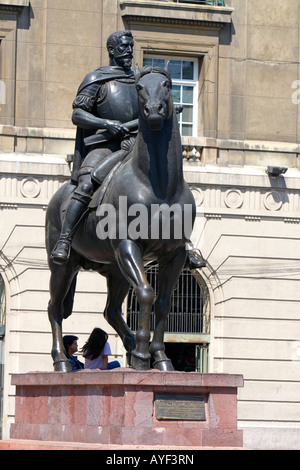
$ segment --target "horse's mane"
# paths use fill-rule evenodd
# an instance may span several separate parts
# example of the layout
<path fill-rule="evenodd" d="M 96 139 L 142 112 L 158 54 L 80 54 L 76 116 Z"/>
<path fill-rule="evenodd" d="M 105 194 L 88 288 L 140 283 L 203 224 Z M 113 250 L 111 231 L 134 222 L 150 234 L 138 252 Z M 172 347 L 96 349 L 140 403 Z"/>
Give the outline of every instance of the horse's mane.
<path fill-rule="evenodd" d="M 136 75 L 136 83 L 138 83 L 140 79 L 146 75 L 153 73 L 156 73 L 164 75 L 170 82 L 172 86 L 172 82 L 170 72 L 164 68 L 160 67 L 158 67 L 144 66 Z"/>

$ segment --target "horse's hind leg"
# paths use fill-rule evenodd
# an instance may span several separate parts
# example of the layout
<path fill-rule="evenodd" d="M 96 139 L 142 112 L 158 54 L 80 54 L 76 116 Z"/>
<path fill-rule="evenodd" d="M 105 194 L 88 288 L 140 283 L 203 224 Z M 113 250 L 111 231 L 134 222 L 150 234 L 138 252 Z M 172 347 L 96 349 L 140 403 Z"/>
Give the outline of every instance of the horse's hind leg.
<path fill-rule="evenodd" d="M 72 371 L 70 363 L 65 354 L 65 350 L 63 345 L 62 332 L 62 323 L 64 318 L 70 314 L 69 305 L 68 306 L 68 311 L 64 311 L 66 306 L 65 302 L 73 282 L 74 278 L 78 271 L 73 269 L 70 263 L 62 266 L 54 265 L 54 263 L 50 262 L 51 275 L 50 280 L 50 300 L 48 306 L 48 315 L 52 330 L 52 339 L 53 341 L 51 354 L 55 371 L 68 372 Z"/>

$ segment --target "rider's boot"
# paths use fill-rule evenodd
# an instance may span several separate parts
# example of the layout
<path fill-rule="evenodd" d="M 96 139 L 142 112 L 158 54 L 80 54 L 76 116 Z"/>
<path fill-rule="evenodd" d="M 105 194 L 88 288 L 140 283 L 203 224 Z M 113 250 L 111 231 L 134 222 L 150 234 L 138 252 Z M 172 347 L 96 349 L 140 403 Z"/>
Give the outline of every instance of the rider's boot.
<path fill-rule="evenodd" d="M 89 204 L 92 198 L 88 195 L 77 190 L 71 199 L 65 215 L 61 233 L 59 239 L 56 244 L 52 252 L 50 257 L 53 262 L 60 265 L 66 263 L 69 258 L 71 249 L 72 241 L 78 225 L 82 218 L 86 212 Z"/>

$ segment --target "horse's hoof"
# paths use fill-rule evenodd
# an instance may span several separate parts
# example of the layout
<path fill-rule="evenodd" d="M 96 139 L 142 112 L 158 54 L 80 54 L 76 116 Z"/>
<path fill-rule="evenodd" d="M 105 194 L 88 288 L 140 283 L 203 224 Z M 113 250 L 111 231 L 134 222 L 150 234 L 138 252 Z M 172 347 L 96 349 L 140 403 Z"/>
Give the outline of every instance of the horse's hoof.
<path fill-rule="evenodd" d="M 174 368 L 170 359 L 165 359 L 167 360 L 162 360 L 154 362 L 153 367 L 154 369 L 158 369 L 158 370 L 166 372 L 173 371 L 174 371 Z"/>
<path fill-rule="evenodd" d="M 55 361 L 53 364 L 55 373 L 56 372 L 72 372 L 72 369 L 71 364 L 69 360 L 58 360 L 60 361 Z"/>
<path fill-rule="evenodd" d="M 126 353 L 126 356 L 127 364 L 130 368 L 131 366 L 131 361 L 132 357 L 131 353 Z"/>
<path fill-rule="evenodd" d="M 149 354 L 149 357 L 143 357 L 132 352 L 131 355 L 131 367 L 136 370 L 141 371 L 146 371 L 151 369 L 150 364 L 150 360 L 151 356 Z"/>

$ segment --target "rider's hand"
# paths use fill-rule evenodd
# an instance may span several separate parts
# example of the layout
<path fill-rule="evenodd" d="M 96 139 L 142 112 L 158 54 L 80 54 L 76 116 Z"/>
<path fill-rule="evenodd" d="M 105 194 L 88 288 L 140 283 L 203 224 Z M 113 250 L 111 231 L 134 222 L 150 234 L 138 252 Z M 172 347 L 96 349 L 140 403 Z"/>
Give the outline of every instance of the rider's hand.
<path fill-rule="evenodd" d="M 127 134 L 129 133 L 129 131 L 121 122 L 117 121 L 107 121 L 107 129 L 113 136 L 117 137 L 122 138 Z"/>

